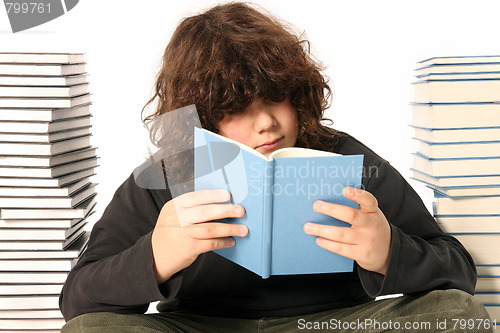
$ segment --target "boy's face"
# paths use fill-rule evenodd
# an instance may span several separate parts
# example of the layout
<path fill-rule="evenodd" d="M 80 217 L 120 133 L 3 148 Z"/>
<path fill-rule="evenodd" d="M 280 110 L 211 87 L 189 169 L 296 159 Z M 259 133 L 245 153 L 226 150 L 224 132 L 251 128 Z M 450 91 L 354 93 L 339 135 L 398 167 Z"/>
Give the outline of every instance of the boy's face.
<path fill-rule="evenodd" d="M 253 148 L 268 157 L 274 151 L 281 148 L 289 147 L 293 147 L 296 143 L 298 132 L 298 123 L 296 110 L 291 104 L 289 99 L 279 103 L 276 103 L 260 99 L 255 101 L 242 112 L 237 114 L 225 116 L 223 120 L 219 123 L 219 134 L 244 144 Z"/>

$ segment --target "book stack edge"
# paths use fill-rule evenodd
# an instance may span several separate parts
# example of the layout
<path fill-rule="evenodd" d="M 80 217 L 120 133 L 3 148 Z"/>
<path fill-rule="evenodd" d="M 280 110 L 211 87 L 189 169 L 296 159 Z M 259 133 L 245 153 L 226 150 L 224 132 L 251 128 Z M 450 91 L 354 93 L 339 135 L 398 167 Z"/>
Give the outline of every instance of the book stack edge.
<path fill-rule="evenodd" d="M 13 330 L 45 332 L 59 332 L 64 323 L 58 304 L 59 295 L 68 273 L 86 247 L 88 235 L 85 229 L 96 203 L 96 184 L 91 181 L 97 166 L 96 148 L 91 145 L 91 122 L 89 85 L 85 69 L 84 54 L 54 53 L 0 53 L 0 325 L 3 330 Z"/>
<path fill-rule="evenodd" d="M 417 81 L 413 83 L 414 94 L 413 111 L 411 125 L 414 129 L 414 138 L 417 145 L 417 151 L 413 156 L 412 178 L 421 182 L 434 191 L 435 198 L 433 208 L 437 222 L 443 230 L 457 238 L 467 249 L 475 261 L 478 273 L 478 279 L 475 296 L 486 308 L 493 319 L 500 320 L 500 245 L 500 56 L 436 57 L 420 62 L 415 72 Z"/>

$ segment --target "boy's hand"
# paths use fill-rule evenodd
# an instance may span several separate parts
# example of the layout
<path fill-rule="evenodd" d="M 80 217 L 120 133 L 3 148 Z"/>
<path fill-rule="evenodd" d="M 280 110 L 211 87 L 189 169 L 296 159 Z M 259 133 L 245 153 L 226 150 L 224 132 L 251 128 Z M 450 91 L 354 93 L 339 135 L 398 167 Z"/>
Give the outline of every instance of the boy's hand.
<path fill-rule="evenodd" d="M 391 232 L 389 224 L 383 213 L 378 207 L 378 203 L 375 197 L 370 193 L 366 191 L 350 187 L 346 187 L 343 191 L 345 197 L 359 203 L 359 209 L 349 207 L 341 205 L 320 201 L 315 202 L 313 208 L 316 212 L 321 213 L 351 224 L 351 228 L 342 227 L 309 223 L 305 223 L 304 230 L 307 234 L 319 236 L 316 241 L 319 246 L 333 252 L 354 260 L 363 268 L 369 271 L 377 272 L 385 275 L 387 268 L 391 239 Z"/>
<path fill-rule="evenodd" d="M 162 208 L 152 235 L 152 245 L 155 275 L 159 285 L 176 273 L 192 264 L 199 254 L 218 249 L 234 246 L 234 240 L 232 236 L 245 236 L 248 232 L 247 226 L 242 225 L 214 222 L 209 221 L 232 217 L 242 217 L 245 212 L 242 206 L 223 203 L 230 199 L 230 193 L 226 190 L 206 190 L 186 193 L 167 202 Z"/>

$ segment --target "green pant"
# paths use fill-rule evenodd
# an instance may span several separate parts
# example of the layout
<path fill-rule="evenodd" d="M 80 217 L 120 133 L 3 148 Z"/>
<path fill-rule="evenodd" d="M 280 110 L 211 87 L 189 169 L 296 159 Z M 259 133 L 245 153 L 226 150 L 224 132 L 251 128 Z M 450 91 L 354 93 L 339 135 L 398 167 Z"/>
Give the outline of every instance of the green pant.
<path fill-rule="evenodd" d="M 82 315 L 71 320 L 62 329 L 62 333 L 82 332 L 89 333 L 163 332 L 198 332 L 202 333 L 221 332 L 235 333 L 240 332 L 278 333 L 299 332 L 492 332 L 493 327 L 485 308 L 466 293 L 458 290 L 449 290 L 445 291 L 434 291 L 416 296 L 405 296 L 376 301 L 354 307 L 338 309 L 303 316 L 253 319 L 224 318 L 178 313 L 132 314 L 95 313 Z"/>

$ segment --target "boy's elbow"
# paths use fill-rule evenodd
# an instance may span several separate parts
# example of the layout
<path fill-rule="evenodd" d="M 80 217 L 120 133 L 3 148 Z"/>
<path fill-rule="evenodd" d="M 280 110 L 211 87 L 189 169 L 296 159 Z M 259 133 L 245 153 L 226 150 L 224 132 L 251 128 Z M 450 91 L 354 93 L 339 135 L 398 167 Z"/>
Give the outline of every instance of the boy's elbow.
<path fill-rule="evenodd" d="M 74 318 L 84 314 L 103 312 L 109 312 L 127 314 L 143 314 L 149 309 L 149 304 L 142 304 L 134 306 L 128 306 L 112 305 L 93 303 L 81 297 L 75 297 L 69 288 L 64 289 L 64 286 L 59 298 L 59 308 L 66 322 L 67 322 Z"/>
<path fill-rule="evenodd" d="M 79 303 L 82 303 L 72 299 L 69 291 L 66 292 L 64 286 L 59 297 L 59 308 L 66 322 L 76 317 L 81 314 L 86 313 L 76 305 Z"/>
<path fill-rule="evenodd" d="M 59 308 L 66 322 L 80 315 L 91 313 L 109 311 L 105 309 L 100 309 L 100 306 L 91 302 L 86 295 L 79 292 L 75 292 L 75 288 L 71 288 L 67 281 L 62 290 L 59 296 Z"/>

